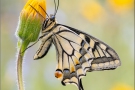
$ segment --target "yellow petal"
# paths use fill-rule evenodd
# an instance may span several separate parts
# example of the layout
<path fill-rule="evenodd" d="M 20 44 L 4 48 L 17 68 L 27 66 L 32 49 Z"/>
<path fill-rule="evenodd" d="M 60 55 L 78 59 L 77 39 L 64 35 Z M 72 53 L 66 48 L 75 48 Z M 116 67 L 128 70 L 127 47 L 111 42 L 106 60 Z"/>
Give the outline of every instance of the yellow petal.
<path fill-rule="evenodd" d="M 44 10 L 46 11 L 46 3 L 45 0 L 28 0 L 28 2 L 25 4 L 25 6 L 24 6 L 23 10 L 25 10 L 28 13 L 28 15 L 32 13 L 34 18 L 35 17 L 37 13 L 37 11 L 45 18 L 46 17 L 46 14 L 45 13 Z M 33 10 L 36 9 L 37 11 Z M 40 7 L 40 6 L 42 6 Z M 41 7 L 43 7 L 41 8 Z M 33 8 L 35 8 L 33 9 Z M 44 8 L 42 9 L 42 8 Z M 43 9 L 45 9 L 43 10 Z M 31 6 L 30 5 L 31 5 Z M 32 6 L 32 7 L 31 6 Z M 33 7 L 33 8 L 32 7 Z"/>

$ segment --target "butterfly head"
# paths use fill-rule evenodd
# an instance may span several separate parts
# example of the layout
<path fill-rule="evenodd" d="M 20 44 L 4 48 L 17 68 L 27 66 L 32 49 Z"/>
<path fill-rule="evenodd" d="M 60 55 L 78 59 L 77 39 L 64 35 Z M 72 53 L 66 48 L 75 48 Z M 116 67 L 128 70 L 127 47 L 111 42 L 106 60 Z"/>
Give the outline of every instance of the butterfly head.
<path fill-rule="evenodd" d="M 58 10 L 59 4 L 59 0 L 58 1 L 58 5 L 56 7 L 56 1 L 54 0 L 55 7 L 55 11 L 53 15 L 52 13 L 50 16 L 46 13 L 46 10 L 45 12 L 48 17 L 48 18 L 45 19 L 42 26 L 42 32 L 47 32 L 51 30 L 56 24 L 56 20 L 55 17 Z"/>
<path fill-rule="evenodd" d="M 42 26 L 42 32 L 46 32 L 50 30 L 56 25 L 56 21 L 55 16 L 51 14 L 50 17 L 46 18 L 43 23 Z"/>
<path fill-rule="evenodd" d="M 55 16 L 51 14 L 50 17 L 50 21 L 53 21 L 51 22 L 55 21 Z"/>

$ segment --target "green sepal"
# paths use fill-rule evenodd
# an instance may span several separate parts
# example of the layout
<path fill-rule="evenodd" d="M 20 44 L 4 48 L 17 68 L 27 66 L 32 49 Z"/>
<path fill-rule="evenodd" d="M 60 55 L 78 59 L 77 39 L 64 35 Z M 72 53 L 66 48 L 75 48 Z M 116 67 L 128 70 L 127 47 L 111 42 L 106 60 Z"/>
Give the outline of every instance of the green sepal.
<path fill-rule="evenodd" d="M 38 19 L 37 17 L 33 18 L 32 15 L 29 15 L 29 17 L 27 17 L 24 15 L 21 17 L 20 18 L 18 31 L 18 35 L 20 38 L 21 39 L 23 40 L 21 41 L 27 41 L 32 42 L 36 41 L 39 35 L 41 29 L 42 23 L 40 16 Z"/>

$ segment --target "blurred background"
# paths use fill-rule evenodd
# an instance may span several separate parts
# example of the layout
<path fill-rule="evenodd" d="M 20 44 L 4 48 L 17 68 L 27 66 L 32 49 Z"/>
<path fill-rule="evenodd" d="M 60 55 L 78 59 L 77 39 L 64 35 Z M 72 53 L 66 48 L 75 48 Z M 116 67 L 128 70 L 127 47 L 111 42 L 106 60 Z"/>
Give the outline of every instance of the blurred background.
<path fill-rule="evenodd" d="M 56 16 L 58 22 L 78 29 L 88 33 L 98 38 L 106 43 L 116 50 L 121 60 L 122 65 L 115 70 L 105 71 L 98 71 L 87 73 L 87 76 L 83 78 L 82 82 L 85 90 L 134 90 L 134 0 L 60 0 L 60 4 L 59 9 Z M 16 69 L 17 43 L 17 39 L 15 35 L 16 29 L 18 23 L 19 15 L 21 11 L 27 0 L 1 0 L 0 7 L 1 10 L 0 14 L 1 18 L 0 22 L 1 26 L 0 25 L 1 31 L 1 60 L 1 80 L 0 78 L 1 84 L 1 90 L 17 90 Z M 56 79 L 54 75 L 56 63 L 56 51 L 53 45 L 48 54 L 43 59 L 39 60 L 33 60 L 33 57 L 40 43 L 28 49 L 25 58 L 23 65 L 23 76 L 24 78 L 25 90 L 78 90 L 74 85 L 67 85 L 66 87 L 62 86 L 60 81 Z M 53 0 L 47 0 L 47 14 L 54 14 L 54 5 Z"/>

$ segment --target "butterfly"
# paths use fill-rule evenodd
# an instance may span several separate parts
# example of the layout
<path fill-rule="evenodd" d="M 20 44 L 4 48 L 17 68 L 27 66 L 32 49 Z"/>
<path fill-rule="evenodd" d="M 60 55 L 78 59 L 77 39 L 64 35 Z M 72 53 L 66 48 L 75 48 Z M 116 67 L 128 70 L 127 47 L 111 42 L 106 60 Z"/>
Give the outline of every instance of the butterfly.
<path fill-rule="evenodd" d="M 111 70 L 115 69 L 122 64 L 119 57 L 117 53 L 109 46 L 103 42 L 96 38 L 84 32 L 74 28 L 70 27 L 69 26 L 57 23 L 55 16 L 58 9 L 58 7 L 59 6 L 55 7 L 55 12 L 54 14 L 49 16 L 46 12 L 48 18 L 45 19 L 42 26 L 42 30 L 41 32 L 42 34 L 39 39 L 41 42 L 39 48 L 34 56 L 34 59 L 40 59 L 44 57 L 48 52 L 53 43 L 56 49 L 57 62 L 55 74 L 55 77 L 61 80 L 62 85 L 73 84 L 77 86 L 78 88 L 78 90 L 84 90 L 81 79 L 82 79 L 82 77 L 86 76 L 86 72 L 98 71 L 107 70 Z M 59 5 L 59 0 L 58 1 L 58 5 Z"/>

